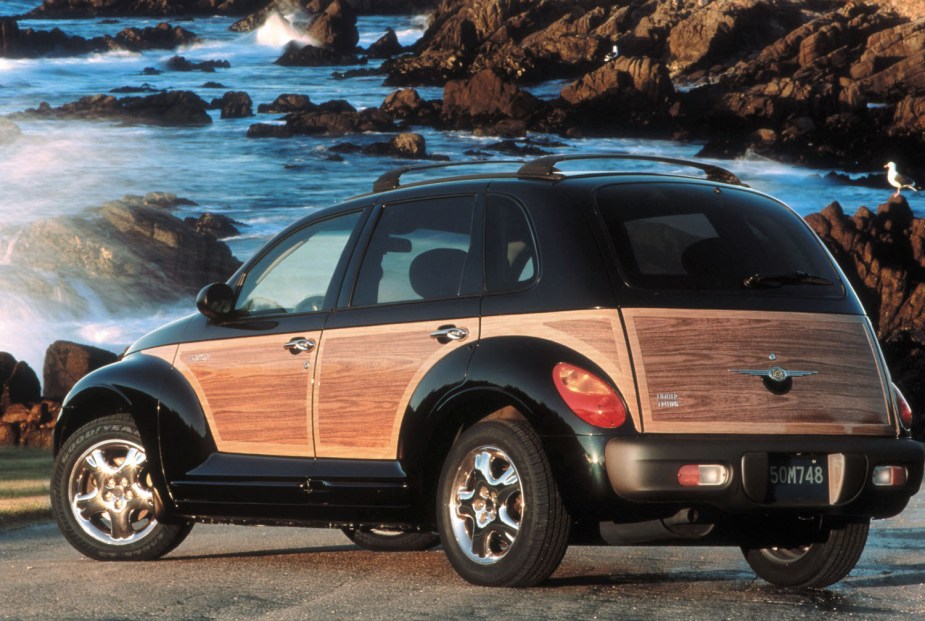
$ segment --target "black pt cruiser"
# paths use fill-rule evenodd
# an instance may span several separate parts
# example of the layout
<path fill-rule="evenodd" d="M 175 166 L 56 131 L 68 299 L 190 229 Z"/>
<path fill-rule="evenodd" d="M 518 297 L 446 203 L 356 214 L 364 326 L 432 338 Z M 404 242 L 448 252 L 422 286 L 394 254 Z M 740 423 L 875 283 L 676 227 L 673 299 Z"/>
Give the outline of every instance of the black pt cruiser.
<path fill-rule="evenodd" d="M 226 282 L 206 286 L 197 300 L 199 312 L 142 337 L 118 362 L 86 376 L 68 395 L 56 428 L 52 501 L 61 532 L 78 551 L 97 560 L 153 560 L 178 546 L 196 521 L 338 527 L 358 545 L 375 550 L 421 550 L 441 544 L 457 573 L 474 584 L 523 587 L 541 582 L 557 568 L 569 544 L 686 544 L 739 546 L 756 574 L 777 586 L 826 586 L 844 578 L 862 555 L 871 519 L 897 515 L 921 486 L 924 448 L 908 436 L 912 412 L 892 382 L 869 321 L 839 267 L 801 218 L 781 202 L 747 188 L 725 169 L 695 162 L 608 154 L 542 157 L 494 175 L 467 175 L 401 185 L 402 168 L 380 177 L 372 192 L 310 215 L 281 232 Z M 700 170 L 696 177 L 648 172 L 562 172 L 556 165 L 566 159 L 648 160 Z"/>

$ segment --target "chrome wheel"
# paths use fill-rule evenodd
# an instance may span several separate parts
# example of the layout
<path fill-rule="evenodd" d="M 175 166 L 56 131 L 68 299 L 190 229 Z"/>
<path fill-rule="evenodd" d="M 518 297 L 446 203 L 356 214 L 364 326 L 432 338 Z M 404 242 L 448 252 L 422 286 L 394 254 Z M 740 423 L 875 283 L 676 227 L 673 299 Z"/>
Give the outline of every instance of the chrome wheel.
<path fill-rule="evenodd" d="M 761 548 L 760 552 L 764 557 L 773 562 L 786 565 L 797 561 L 806 556 L 810 551 L 812 547 L 810 544 L 805 546 L 789 548 L 777 547 Z"/>
<path fill-rule="evenodd" d="M 525 511 L 524 495 L 520 477 L 510 457 L 501 449 L 491 446 L 483 446 L 470 451 L 461 462 L 452 483 L 449 514 L 452 529 L 461 551 L 472 561 L 484 565 L 496 563 L 508 553 L 518 536 Z"/>
<path fill-rule="evenodd" d="M 154 514 L 154 498 L 151 490 L 144 481 L 147 463 L 145 451 L 139 444 L 123 439 L 108 439 L 91 446 L 78 457 L 71 471 L 68 481 L 68 495 L 71 510 L 78 526 L 93 539 L 108 545 L 125 545 L 134 543 L 144 538 L 153 531 L 157 524 Z"/>

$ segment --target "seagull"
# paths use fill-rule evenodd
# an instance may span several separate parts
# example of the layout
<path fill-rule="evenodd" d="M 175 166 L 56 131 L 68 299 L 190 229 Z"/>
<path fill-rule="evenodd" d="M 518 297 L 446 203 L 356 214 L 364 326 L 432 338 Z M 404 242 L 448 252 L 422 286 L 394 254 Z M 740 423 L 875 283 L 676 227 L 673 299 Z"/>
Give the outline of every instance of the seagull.
<path fill-rule="evenodd" d="M 902 174 L 897 171 L 895 163 L 891 161 L 883 167 L 888 169 L 887 178 L 890 185 L 896 188 L 894 196 L 898 196 L 903 188 L 907 188 L 913 191 L 918 191 L 916 182 L 912 179 Z"/>

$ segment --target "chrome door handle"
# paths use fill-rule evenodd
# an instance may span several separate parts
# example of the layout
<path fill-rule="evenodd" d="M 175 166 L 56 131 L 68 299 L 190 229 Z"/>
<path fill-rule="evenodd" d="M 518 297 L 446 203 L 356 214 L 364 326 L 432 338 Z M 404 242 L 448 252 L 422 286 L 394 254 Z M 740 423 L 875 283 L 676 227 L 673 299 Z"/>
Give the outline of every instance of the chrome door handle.
<path fill-rule="evenodd" d="M 468 337 L 469 333 L 468 329 L 449 325 L 451 326 L 442 326 L 430 334 L 430 337 L 436 339 L 437 341 L 445 344 L 451 341 L 460 341 L 464 340 Z"/>
<path fill-rule="evenodd" d="M 290 341 L 283 345 L 283 348 L 287 350 L 292 354 L 297 355 L 303 352 L 308 352 L 313 350 L 316 345 L 316 341 L 313 339 L 307 339 L 303 337 L 297 337 L 290 340 Z"/>

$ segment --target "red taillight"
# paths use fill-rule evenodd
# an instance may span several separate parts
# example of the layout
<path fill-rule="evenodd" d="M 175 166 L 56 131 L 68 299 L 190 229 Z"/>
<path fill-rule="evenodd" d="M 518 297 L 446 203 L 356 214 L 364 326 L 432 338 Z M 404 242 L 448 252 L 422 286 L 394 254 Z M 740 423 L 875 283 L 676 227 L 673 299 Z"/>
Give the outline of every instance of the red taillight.
<path fill-rule="evenodd" d="M 553 381 L 560 395 L 569 407 L 578 417 L 592 425 L 605 428 L 617 428 L 625 422 L 627 414 L 622 397 L 601 379 L 579 367 L 565 363 L 558 363 L 553 370 Z"/>
<path fill-rule="evenodd" d="M 905 429 L 911 428 L 912 420 L 912 411 L 910 406 L 898 387 L 894 384 L 892 384 L 892 389 L 897 406 L 899 419 Z"/>

